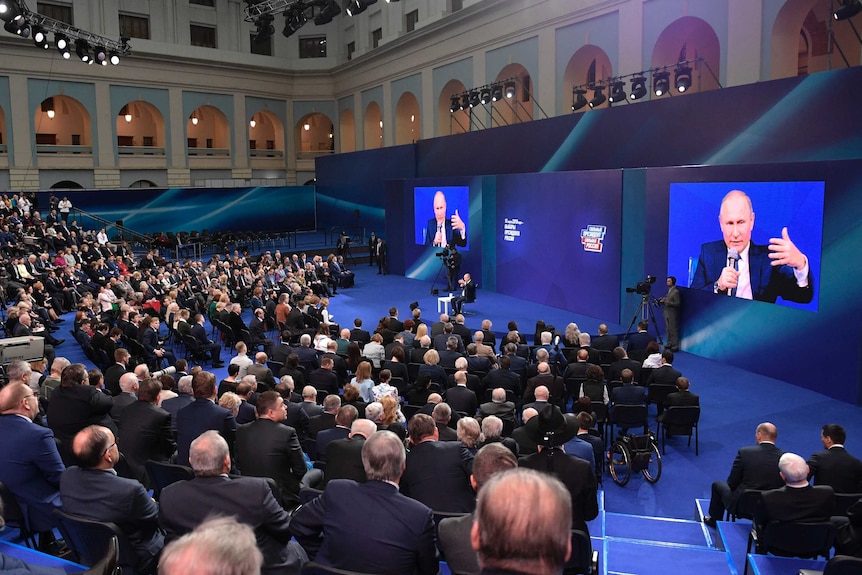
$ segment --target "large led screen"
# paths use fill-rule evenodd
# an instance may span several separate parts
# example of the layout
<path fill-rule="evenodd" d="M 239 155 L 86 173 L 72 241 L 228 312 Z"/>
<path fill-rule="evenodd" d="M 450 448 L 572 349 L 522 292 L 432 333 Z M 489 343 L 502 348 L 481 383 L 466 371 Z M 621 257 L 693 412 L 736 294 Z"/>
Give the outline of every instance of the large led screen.
<path fill-rule="evenodd" d="M 824 181 L 800 181 L 796 182 L 705 182 L 671 183 L 670 188 L 668 246 L 668 274 L 676 277 L 678 285 L 716 294 L 716 297 L 730 297 L 774 303 L 814 311 L 818 308 L 824 192 Z"/>
<path fill-rule="evenodd" d="M 497 259 L 496 276 L 497 292 L 607 320 L 619 317 L 621 242 L 621 171 L 596 171 L 592 172 L 530 174 L 497 176 L 496 243 Z"/>

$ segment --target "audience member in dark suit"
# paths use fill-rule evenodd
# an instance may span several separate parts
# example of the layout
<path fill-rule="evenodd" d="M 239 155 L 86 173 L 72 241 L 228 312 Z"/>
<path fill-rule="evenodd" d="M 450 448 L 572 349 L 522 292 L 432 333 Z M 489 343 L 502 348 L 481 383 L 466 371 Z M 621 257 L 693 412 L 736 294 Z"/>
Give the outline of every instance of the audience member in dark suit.
<path fill-rule="evenodd" d="M 324 485 L 335 479 L 350 479 L 363 484 L 367 479 L 362 459 L 362 449 L 366 439 L 377 431 L 377 424 L 367 419 L 358 419 L 353 422 L 348 438 L 331 441 L 326 447 L 326 456 L 327 464 L 324 469 Z"/>
<path fill-rule="evenodd" d="M 674 359 L 674 353 L 668 349 L 661 353 L 661 360 L 662 366 L 653 370 L 646 385 L 659 384 L 664 384 L 675 385 L 678 378 L 682 376 L 681 372 L 673 368 L 672 363 Z"/>
<path fill-rule="evenodd" d="M 735 511 L 737 502 L 742 492 L 747 489 L 764 490 L 780 488 L 783 484 L 778 468 L 779 459 L 784 452 L 775 445 L 777 430 L 773 424 L 765 422 L 758 425 L 755 436 L 757 445 L 740 448 L 733 464 L 726 482 L 717 481 L 712 484 L 712 492 L 709 508 L 709 515 L 703 519 L 708 526 L 715 527 L 717 521 L 722 520 L 726 508 Z"/>
<path fill-rule="evenodd" d="M 538 387 L 544 387 L 549 394 L 543 399 L 550 401 L 562 408 L 567 398 L 566 391 L 563 378 L 552 374 L 550 369 L 550 365 L 546 362 L 541 362 L 537 368 L 537 375 L 529 380 L 523 394 L 522 400 L 524 404 L 530 403 L 538 399 L 536 392 Z M 575 364 L 570 363 L 569 367 Z"/>
<path fill-rule="evenodd" d="M 160 499 L 159 523 L 170 534 L 181 535 L 190 532 L 212 515 L 234 516 L 238 522 L 251 526 L 255 531 L 258 547 L 264 558 L 262 573 L 271 574 L 298 575 L 302 564 L 307 560 L 306 554 L 295 542 L 291 542 L 290 517 L 277 501 L 267 481 L 256 477 L 228 477 L 231 462 L 228 444 L 216 431 L 210 430 L 194 440 L 190 448 L 190 460 L 196 476 L 193 480 L 174 483 L 163 490 Z"/>
<path fill-rule="evenodd" d="M 473 547 L 478 553 L 483 574 L 519 572 L 518 573 L 543 574 L 562 573 L 571 551 L 571 541 L 568 529 L 576 512 L 572 509 L 566 487 L 557 479 L 547 474 L 527 469 L 517 469 L 504 472 L 490 479 L 480 493 L 470 539 Z"/>
<path fill-rule="evenodd" d="M 423 414 L 417 414 L 408 422 L 408 432 L 412 445 L 400 486 L 402 493 L 423 503 L 435 511 L 460 512 L 472 512 L 475 505 L 474 495 L 469 482 L 469 478 L 472 462 L 472 455 L 457 442 L 438 442 L 438 432 L 433 418 Z"/>
<path fill-rule="evenodd" d="M 6 367 L 10 382 L 0 392 L 0 479 L 24 507 L 29 517 L 31 530 L 42 533 L 50 531 L 58 525 L 52 510 L 61 506 L 59 491 L 60 477 L 65 468 L 55 443 L 52 431 L 33 422 L 39 411 L 38 399 L 23 379 L 30 380 L 30 366 L 22 361 L 14 361 Z"/>
<path fill-rule="evenodd" d="M 825 450 L 813 454 L 808 462 L 810 469 L 810 475 L 814 477 L 814 485 L 830 485 L 836 493 L 862 493 L 862 461 L 848 453 L 844 447 L 847 432 L 838 424 L 827 424 L 822 427 L 821 440 Z"/>
<path fill-rule="evenodd" d="M 212 362 L 212 368 L 221 368 L 223 364 L 220 358 L 221 344 L 213 342 L 207 337 L 206 330 L 204 326 L 204 318 L 202 314 L 196 314 L 194 318 L 195 322 L 190 331 L 191 336 L 196 340 L 200 349 L 205 352 L 209 351 Z"/>
<path fill-rule="evenodd" d="M 582 412 L 576 414 L 579 426 L 577 438 L 590 444 L 593 449 L 595 464 L 595 468 L 597 475 L 601 475 L 603 468 L 603 459 L 605 455 L 605 446 L 603 438 L 590 432 L 593 428 L 595 422 L 592 413 Z"/>
<path fill-rule="evenodd" d="M 643 385 L 647 382 L 641 382 L 639 378 L 641 367 L 641 362 L 629 359 L 625 349 L 618 347 L 614 349 L 615 361 L 611 364 L 608 376 L 608 381 L 621 381 L 621 372 L 625 369 L 630 369 L 634 376 L 634 381 Z"/>
<path fill-rule="evenodd" d="M 641 320 L 637 326 L 637 332 L 628 336 L 627 339 L 628 343 L 627 348 L 628 352 L 639 351 L 645 350 L 649 342 L 656 341 L 654 336 L 650 335 L 648 332 L 649 323 L 645 320 Z"/>
<path fill-rule="evenodd" d="M 177 385 L 177 397 L 167 399 L 162 402 L 161 407 L 171 415 L 171 428 L 174 433 L 176 431 L 178 411 L 194 402 L 192 380 L 192 376 L 188 375 L 180 378 Z"/>
<path fill-rule="evenodd" d="M 291 520 L 291 531 L 314 560 L 325 565 L 352 571 L 385 575 L 436 575 L 439 567 L 436 555 L 433 515 L 430 509 L 421 503 L 398 493 L 397 487 L 405 464 L 404 446 L 396 435 L 390 432 L 382 431 L 371 435 L 363 444 L 362 458 L 368 481 L 360 484 L 350 480 L 334 480 L 329 482 L 323 494 L 299 509 Z"/>
<path fill-rule="evenodd" d="M 780 457 L 778 466 L 785 485 L 780 488 L 764 492 L 761 497 L 761 502 L 755 514 L 754 522 L 758 529 L 765 527 L 769 522 L 776 521 L 817 522 L 828 521 L 834 506 L 834 490 L 828 485 L 810 486 L 808 482 L 809 469 L 804 459 L 799 455 L 787 452 Z"/>
<path fill-rule="evenodd" d="M 113 405 L 110 411 L 110 415 L 114 422 L 118 423 L 122 412 L 126 407 L 138 401 L 137 394 L 139 387 L 139 383 L 137 377 L 134 373 L 126 373 L 121 376 L 119 384 L 121 389 L 121 393 L 113 398 Z"/>
<path fill-rule="evenodd" d="M 109 413 L 113 405 L 113 399 L 90 385 L 85 365 L 76 363 L 68 366 L 62 372 L 60 386 L 52 393 L 47 412 L 48 425 L 61 442 L 61 455 L 65 461 L 70 463 L 74 461 L 71 449 L 73 439 L 80 430 L 90 425 L 102 425 L 109 428 L 114 433 L 118 432 L 116 426 Z"/>
<path fill-rule="evenodd" d="M 113 469 L 120 457 L 120 453 L 114 434 L 104 426 L 91 425 L 79 432 L 73 441 L 73 451 L 80 466 L 73 466 L 63 472 L 60 482 L 60 492 L 65 512 L 97 521 L 116 523 L 134 547 L 138 562 L 133 568 L 140 569 L 149 564 L 157 557 L 164 545 L 164 536 L 158 527 L 158 505 L 148 495 L 144 487 L 139 481 L 118 476 Z"/>
<path fill-rule="evenodd" d="M 283 424 L 286 418 L 286 406 L 283 399 L 277 392 L 269 391 L 261 394 L 256 402 L 257 419 L 249 424 L 240 426 L 237 430 L 235 447 L 237 466 L 244 476 L 265 477 L 273 478 L 280 491 L 282 504 L 286 509 L 291 509 L 299 503 L 300 480 L 307 470 L 299 440 L 294 429 Z"/>
<path fill-rule="evenodd" d="M 619 337 L 616 335 L 609 334 L 609 330 L 606 324 L 603 323 L 598 326 L 598 336 L 592 339 L 591 346 L 597 350 L 612 351 L 619 345 Z"/>
<path fill-rule="evenodd" d="M 325 391 L 329 394 L 338 395 L 339 391 L 338 379 L 333 369 L 334 362 L 332 358 L 327 356 L 323 356 L 320 361 L 320 368 L 310 372 L 308 375 L 308 383 L 313 386 L 319 391 Z"/>
<path fill-rule="evenodd" d="M 335 415 L 335 427 L 321 430 L 317 434 L 316 439 L 318 458 L 319 461 L 327 461 L 326 456 L 326 449 L 329 443 L 336 440 L 348 438 L 352 424 L 358 417 L 358 412 L 355 407 L 348 405 L 339 406 Z"/>
<path fill-rule="evenodd" d="M 534 389 L 533 401 L 522 406 L 522 411 L 532 407 L 536 412 L 540 412 L 544 407 L 550 403 L 550 393 L 547 387 L 540 385 Z M 563 408 L 559 404 L 558 407 Z"/>
<path fill-rule="evenodd" d="M 633 371 L 626 369 L 621 374 L 621 380 L 623 385 L 613 389 L 611 393 L 611 412 L 614 405 L 646 405 L 646 387 L 635 385 L 633 379 Z"/>
<path fill-rule="evenodd" d="M 300 405 L 309 418 L 309 424 L 310 422 L 310 418 L 323 413 L 324 407 L 316 403 L 317 391 L 312 385 L 306 385 L 302 391 L 302 401 Z"/>
<path fill-rule="evenodd" d="M 521 377 L 515 372 L 510 369 L 511 365 L 509 355 L 500 358 L 500 368 L 491 370 L 482 381 L 482 391 L 490 389 L 502 388 L 513 392 L 516 398 L 521 397 Z"/>
<path fill-rule="evenodd" d="M 153 487 L 145 468 L 146 461 L 151 460 L 167 462 L 177 449 L 171 430 L 171 416 L 167 411 L 156 406 L 162 386 L 153 378 L 141 382 L 138 392 L 138 400 L 124 409 L 118 423 L 119 433 L 117 439 L 119 448 L 129 466 L 143 485 L 149 489 Z"/>
<path fill-rule="evenodd" d="M 287 413 L 285 424 L 294 428 L 298 435 L 300 441 L 304 440 L 307 436 L 309 420 L 309 416 L 300 404 L 300 402 L 295 402 L 291 401 L 291 397 L 295 394 L 291 376 L 284 376 L 280 378 L 280 382 L 276 387 L 276 391 L 281 395 L 285 402 Z"/>
<path fill-rule="evenodd" d="M 192 384 L 194 401 L 179 411 L 177 415 L 177 464 L 189 466 L 189 450 L 191 443 L 205 431 L 213 430 L 219 433 L 232 449 L 236 430 L 236 420 L 231 412 L 215 403 L 216 394 L 215 377 L 211 372 L 201 371 L 194 376 Z"/>
<path fill-rule="evenodd" d="M 146 351 L 147 357 L 147 363 L 160 365 L 162 360 L 166 360 L 170 366 L 177 362 L 174 353 L 164 348 L 159 341 L 158 333 L 160 322 L 158 316 L 153 316 L 145 321 L 145 326 L 140 335 L 140 341 Z"/>
<path fill-rule="evenodd" d="M 597 487 L 596 477 L 589 462 L 564 452 L 559 448 L 577 435 L 579 425 L 577 419 L 573 417 L 565 418 L 557 406 L 549 405 L 541 412 L 527 422 L 528 433 L 538 446 L 538 452 L 520 460 L 520 466 L 552 474 L 562 481 L 569 493 L 572 505 L 571 528 L 582 530 L 589 534 L 586 522 L 595 518 L 598 514 Z"/>
<path fill-rule="evenodd" d="M 359 343 L 363 344 L 370 342 L 371 338 L 370 333 L 366 330 L 362 329 L 362 320 L 358 318 L 354 320 L 354 328 L 350 331 L 350 335 L 349 337 L 350 341 Z"/>
<path fill-rule="evenodd" d="M 111 395 L 116 396 L 121 393 L 119 382 L 121 376 L 128 371 L 128 365 L 130 357 L 129 351 L 123 348 L 118 348 L 113 355 L 115 363 L 106 369 L 104 373 L 105 387 L 110 391 Z"/>
<path fill-rule="evenodd" d="M 453 421 L 451 407 L 442 401 L 435 404 L 432 410 L 431 416 L 435 423 L 438 433 L 438 441 L 446 442 L 451 441 L 458 441 L 457 433 L 454 426 L 457 426 L 457 419 Z"/>
<path fill-rule="evenodd" d="M 335 416 L 341 404 L 341 398 L 336 394 L 331 394 L 324 397 L 323 411 L 319 414 L 309 418 L 309 436 L 315 438 L 320 431 L 334 428 L 336 424 Z"/>
<path fill-rule="evenodd" d="M 300 365 L 304 367 L 307 373 L 312 371 L 320 366 L 318 355 L 316 351 L 310 347 L 311 345 L 311 336 L 308 334 L 303 334 L 300 338 L 300 346 L 294 349 L 294 353 L 298 356 Z"/>
<path fill-rule="evenodd" d="M 443 554 L 451 572 L 461 575 L 479 575 L 480 571 L 477 552 L 472 547 L 470 533 L 472 529 L 475 514 L 471 514 L 460 517 L 445 518 L 438 523 L 438 545 Z M 470 481 L 473 488 L 477 494 L 481 493 L 482 488 L 494 474 L 516 468 L 518 464 L 517 459 L 510 450 L 499 443 L 492 443 L 480 449 L 474 459 Z"/>
<path fill-rule="evenodd" d="M 478 400 L 476 394 L 472 390 L 467 387 L 467 382 L 468 374 L 464 371 L 456 371 L 453 376 L 456 386 L 449 388 L 446 392 L 446 402 L 454 411 L 464 413 L 471 417 L 475 415 L 478 408 Z"/>

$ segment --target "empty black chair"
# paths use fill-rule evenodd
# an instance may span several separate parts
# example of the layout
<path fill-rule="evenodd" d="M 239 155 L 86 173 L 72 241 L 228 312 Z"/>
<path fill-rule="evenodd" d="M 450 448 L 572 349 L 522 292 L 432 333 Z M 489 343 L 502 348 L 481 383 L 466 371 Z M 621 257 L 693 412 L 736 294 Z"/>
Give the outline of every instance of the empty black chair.
<path fill-rule="evenodd" d="M 750 553 L 753 546 L 757 554 L 771 554 L 786 557 L 815 558 L 822 556 L 828 559 L 834 543 L 835 527 L 831 522 L 771 522 L 761 529 L 754 527 L 749 536 L 746 553 Z M 748 571 L 748 562 L 746 562 L 745 575 Z"/>
<path fill-rule="evenodd" d="M 659 435 L 663 454 L 665 453 L 665 442 L 668 434 L 675 435 L 688 435 L 688 445 L 690 448 L 692 434 L 695 438 L 696 455 L 699 455 L 698 423 L 700 414 L 700 406 L 671 406 L 663 413 L 661 418 L 658 422 L 657 433 Z"/>
<path fill-rule="evenodd" d="M 747 489 L 742 492 L 737 500 L 735 508 L 727 510 L 727 514 L 731 521 L 735 521 L 738 519 L 753 519 L 756 510 L 760 503 L 761 495 L 764 492 L 760 490 Z"/>
<path fill-rule="evenodd" d="M 175 482 L 194 479 L 194 472 L 190 467 L 151 460 L 148 460 L 145 464 L 146 471 L 153 485 L 153 495 L 154 499 L 158 500 L 163 489 Z"/>
<path fill-rule="evenodd" d="M 28 518 L 20 506 L 17 500 L 5 484 L 0 481 L 0 500 L 3 506 L 3 515 L 6 525 L 19 529 L 21 538 L 28 547 L 32 548 L 36 548 L 36 543 L 35 536 L 30 530 Z"/>
<path fill-rule="evenodd" d="M 598 572 L 598 552 L 592 550 L 590 538 L 584 531 L 578 530 L 572 530 L 571 535 L 572 548 L 569 560 L 565 563 L 563 571 L 564 575 L 589 575 Z"/>
<path fill-rule="evenodd" d="M 837 555 L 828 561 L 822 575 L 857 575 L 862 572 L 862 558 L 843 555 Z"/>

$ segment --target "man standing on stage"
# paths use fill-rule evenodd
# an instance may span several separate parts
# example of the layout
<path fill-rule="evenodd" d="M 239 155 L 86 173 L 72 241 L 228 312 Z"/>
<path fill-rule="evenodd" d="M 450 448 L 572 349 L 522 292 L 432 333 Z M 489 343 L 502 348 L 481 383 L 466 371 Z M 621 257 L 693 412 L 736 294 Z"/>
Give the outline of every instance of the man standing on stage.
<path fill-rule="evenodd" d="M 679 351 L 679 310 L 681 302 L 680 290 L 675 286 L 677 281 L 675 276 L 669 276 L 666 281 L 668 289 L 667 294 L 659 300 L 663 305 L 663 313 L 667 335 L 667 343 L 666 347 L 673 351 Z"/>
<path fill-rule="evenodd" d="M 453 244 L 449 246 L 450 252 L 446 260 L 447 274 L 447 291 L 452 291 L 459 278 L 462 256 L 457 250 L 456 246 Z"/>

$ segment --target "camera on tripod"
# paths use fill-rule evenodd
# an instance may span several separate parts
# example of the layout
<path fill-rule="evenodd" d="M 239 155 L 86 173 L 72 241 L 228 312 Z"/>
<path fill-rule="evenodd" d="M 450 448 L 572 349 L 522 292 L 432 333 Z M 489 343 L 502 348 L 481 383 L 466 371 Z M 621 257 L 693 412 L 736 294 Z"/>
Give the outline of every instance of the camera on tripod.
<path fill-rule="evenodd" d="M 445 246 L 440 252 L 436 252 L 434 256 L 444 259 L 448 257 L 450 253 L 450 250 L 448 246 Z"/>
<path fill-rule="evenodd" d="M 646 296 L 650 295 L 652 286 L 656 281 L 656 277 L 648 275 L 644 281 L 638 282 L 634 288 L 630 287 L 626 287 L 626 293 L 636 293 L 640 295 Z"/>

